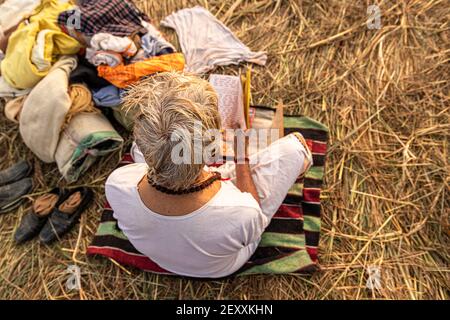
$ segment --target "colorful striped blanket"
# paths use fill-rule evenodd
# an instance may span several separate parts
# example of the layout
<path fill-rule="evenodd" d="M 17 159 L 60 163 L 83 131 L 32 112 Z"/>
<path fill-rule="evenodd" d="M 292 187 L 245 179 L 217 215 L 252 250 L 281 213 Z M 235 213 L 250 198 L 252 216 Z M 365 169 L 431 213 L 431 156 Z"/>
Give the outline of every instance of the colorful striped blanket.
<path fill-rule="evenodd" d="M 297 181 L 292 187 L 284 201 L 263 234 L 258 248 L 250 259 L 236 274 L 240 275 L 265 274 L 311 273 L 319 269 L 318 258 L 318 249 L 321 220 L 321 209 L 320 198 L 327 146 L 328 130 L 324 125 L 310 118 L 302 116 L 284 116 L 284 133 L 300 132 L 305 138 L 313 154 L 314 164 L 301 180 Z M 90 255 L 100 255 L 114 260 L 120 264 L 135 267 L 142 270 L 155 273 L 173 275 L 173 273 L 163 269 L 153 261 L 136 250 L 118 226 L 110 206 L 106 203 L 97 232 L 86 252 Z M 129 154 L 125 154 L 121 166 L 134 162 Z"/>

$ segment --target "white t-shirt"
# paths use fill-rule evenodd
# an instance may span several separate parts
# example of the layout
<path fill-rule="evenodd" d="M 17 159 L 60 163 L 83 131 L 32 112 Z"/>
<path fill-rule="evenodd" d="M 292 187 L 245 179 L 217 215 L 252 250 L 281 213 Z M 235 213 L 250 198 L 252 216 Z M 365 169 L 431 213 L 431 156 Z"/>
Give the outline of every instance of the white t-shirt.
<path fill-rule="evenodd" d="M 138 251 L 149 257 L 164 269 L 184 276 L 217 278 L 229 275 L 238 270 L 250 257 L 256 249 L 262 233 L 269 222 L 267 217 L 263 214 L 256 200 L 248 193 L 242 193 L 231 181 L 221 181 L 221 190 L 202 207 L 189 214 L 181 216 L 165 216 L 154 212 L 147 208 L 142 201 L 138 192 L 137 185 L 147 172 L 147 165 L 142 163 L 136 163 L 116 169 L 109 177 L 106 183 L 106 197 L 114 212 L 114 216 L 118 221 L 118 225 Z"/>

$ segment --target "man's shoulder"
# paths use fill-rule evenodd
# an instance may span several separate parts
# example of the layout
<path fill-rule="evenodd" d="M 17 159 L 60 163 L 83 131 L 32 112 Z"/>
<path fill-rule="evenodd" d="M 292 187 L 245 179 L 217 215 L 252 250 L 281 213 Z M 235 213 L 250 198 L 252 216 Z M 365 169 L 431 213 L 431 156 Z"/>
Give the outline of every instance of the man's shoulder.
<path fill-rule="evenodd" d="M 132 185 L 136 186 L 145 173 L 147 172 L 148 168 L 145 163 L 136 163 L 132 164 L 126 165 L 116 169 L 111 173 L 106 181 L 106 186 L 120 186 L 124 187 Z"/>

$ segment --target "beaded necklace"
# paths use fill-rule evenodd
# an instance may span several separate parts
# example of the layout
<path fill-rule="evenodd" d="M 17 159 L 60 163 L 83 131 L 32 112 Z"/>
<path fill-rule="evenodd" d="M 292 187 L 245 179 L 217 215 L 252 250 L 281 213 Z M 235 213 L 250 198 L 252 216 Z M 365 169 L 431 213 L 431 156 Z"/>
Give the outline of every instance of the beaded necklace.
<path fill-rule="evenodd" d="M 192 186 L 188 188 L 179 190 L 173 190 L 157 184 L 147 175 L 147 180 L 149 184 L 157 190 L 164 193 L 174 195 L 179 195 L 193 193 L 198 192 L 205 189 L 210 186 L 210 185 L 216 181 L 221 179 L 221 174 L 217 172 L 214 172 L 213 175 L 204 181 L 198 184 Z"/>

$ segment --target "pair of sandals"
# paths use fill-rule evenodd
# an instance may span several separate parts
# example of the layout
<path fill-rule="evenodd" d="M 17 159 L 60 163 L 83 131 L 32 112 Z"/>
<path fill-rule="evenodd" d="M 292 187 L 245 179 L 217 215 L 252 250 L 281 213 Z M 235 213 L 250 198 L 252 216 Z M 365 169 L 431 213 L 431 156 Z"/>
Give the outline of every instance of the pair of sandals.
<path fill-rule="evenodd" d="M 93 199 L 93 193 L 91 189 L 83 187 L 80 187 L 68 190 L 57 188 L 42 196 L 36 199 L 29 213 L 24 216 L 18 228 L 15 233 L 14 238 L 17 243 L 23 243 L 39 235 L 40 242 L 47 245 L 59 239 L 65 234 L 71 230 L 74 225 L 78 222 L 81 215 L 89 206 Z"/>

